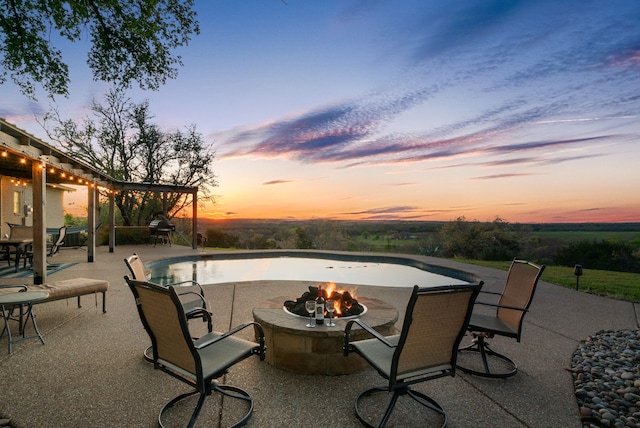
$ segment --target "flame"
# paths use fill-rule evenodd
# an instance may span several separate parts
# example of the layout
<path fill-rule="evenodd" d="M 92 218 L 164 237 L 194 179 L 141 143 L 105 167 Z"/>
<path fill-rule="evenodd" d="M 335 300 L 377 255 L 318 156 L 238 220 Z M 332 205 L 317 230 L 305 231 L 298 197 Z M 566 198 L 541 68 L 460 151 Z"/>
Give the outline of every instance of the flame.
<path fill-rule="evenodd" d="M 354 299 L 357 299 L 356 290 L 357 290 L 357 286 L 344 289 L 338 289 L 336 282 L 327 282 L 325 285 L 319 284 L 326 292 L 326 295 L 329 297 L 335 292 L 342 294 L 348 291 Z M 339 304 L 335 304 L 335 311 L 334 316 L 339 317 L 342 313 Z"/>

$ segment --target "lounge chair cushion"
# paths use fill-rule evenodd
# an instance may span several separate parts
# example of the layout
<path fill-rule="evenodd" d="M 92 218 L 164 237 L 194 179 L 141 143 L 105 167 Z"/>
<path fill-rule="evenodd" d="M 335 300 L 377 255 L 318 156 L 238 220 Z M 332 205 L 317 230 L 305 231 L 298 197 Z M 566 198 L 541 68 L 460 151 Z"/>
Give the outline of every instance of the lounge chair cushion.
<path fill-rule="evenodd" d="M 45 300 L 55 300 L 79 296 L 87 294 L 107 291 L 109 283 L 106 281 L 97 279 L 81 278 L 76 278 L 72 279 L 54 282 L 50 284 L 35 285 L 31 285 L 26 288 L 31 291 L 45 291 L 49 292 L 49 297 Z"/>
<path fill-rule="evenodd" d="M 80 307 L 80 295 L 103 293 L 103 312 L 106 312 L 106 292 L 109 286 L 108 281 L 98 279 L 80 278 L 59 281 L 48 284 L 36 285 L 27 285 L 26 288 L 29 291 L 45 291 L 50 294 L 46 299 L 36 302 L 36 304 L 44 303 L 57 300 L 75 297 L 78 297 L 78 307 Z M 10 286 L 5 286 L 0 289 L 0 294 L 20 291 L 21 286 L 12 287 Z"/>

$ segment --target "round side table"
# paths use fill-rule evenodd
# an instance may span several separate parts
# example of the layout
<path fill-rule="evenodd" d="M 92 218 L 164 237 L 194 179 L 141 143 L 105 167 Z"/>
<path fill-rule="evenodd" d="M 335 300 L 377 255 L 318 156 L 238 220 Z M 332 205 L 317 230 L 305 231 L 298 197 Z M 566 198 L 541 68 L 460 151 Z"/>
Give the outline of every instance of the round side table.
<path fill-rule="evenodd" d="M 38 329 L 33 311 L 33 303 L 46 299 L 50 293 L 43 291 L 28 291 L 24 292 L 17 292 L 0 294 L 0 306 L 4 323 L 4 327 L 0 335 L 1 338 L 6 330 L 8 338 L 8 353 L 11 354 L 12 350 L 12 344 L 24 340 L 37 337 L 44 344 L 44 340 Z M 11 320 L 16 320 L 19 324 L 19 334 L 23 337 L 16 339 L 12 338 L 9 322 Z M 30 318 L 35 334 L 28 336 L 25 335 L 26 325 Z M 20 313 L 18 318 L 12 318 L 12 313 L 17 305 Z"/>

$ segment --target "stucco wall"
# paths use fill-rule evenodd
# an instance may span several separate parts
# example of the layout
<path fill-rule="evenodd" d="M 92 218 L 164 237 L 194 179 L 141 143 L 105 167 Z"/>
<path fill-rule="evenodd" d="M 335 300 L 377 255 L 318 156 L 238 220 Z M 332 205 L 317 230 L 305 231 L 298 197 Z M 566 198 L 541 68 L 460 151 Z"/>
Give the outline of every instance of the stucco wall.
<path fill-rule="evenodd" d="M 9 227 L 7 223 L 33 225 L 33 213 L 29 213 L 25 218 L 21 209 L 24 204 L 31 206 L 33 205 L 32 189 L 30 184 L 25 185 L 19 185 L 9 177 L 0 175 L 0 232 L 2 236 L 9 233 Z M 47 186 L 46 195 L 46 216 L 45 221 L 48 228 L 61 227 L 64 223 L 64 195 L 66 191 L 60 188 L 55 188 L 51 186 Z M 20 206 L 19 213 L 14 213 L 14 192 L 19 192 Z"/>

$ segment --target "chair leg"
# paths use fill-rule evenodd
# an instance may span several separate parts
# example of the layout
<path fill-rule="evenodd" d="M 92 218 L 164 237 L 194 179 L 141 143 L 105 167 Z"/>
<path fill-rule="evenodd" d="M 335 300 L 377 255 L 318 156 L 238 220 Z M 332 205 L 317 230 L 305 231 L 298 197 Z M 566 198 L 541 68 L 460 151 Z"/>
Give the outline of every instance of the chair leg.
<path fill-rule="evenodd" d="M 149 362 L 153 362 L 153 347 L 151 344 L 150 346 L 146 348 L 143 352 L 143 356 L 146 361 Z"/>
<path fill-rule="evenodd" d="M 514 376 L 517 372 L 517 367 L 514 361 L 513 361 L 506 356 L 491 349 L 488 343 L 486 342 L 484 334 L 478 333 L 480 334 L 474 334 L 474 338 L 471 344 L 458 350 L 459 353 L 468 352 L 474 352 L 479 353 L 481 358 L 484 369 L 484 371 L 476 370 L 456 364 L 457 368 L 466 373 L 489 378 L 501 378 L 505 379 Z M 489 365 L 489 357 L 494 358 L 499 360 L 506 364 L 511 369 L 503 372 L 493 372 Z"/>
<path fill-rule="evenodd" d="M 208 331 L 210 334 L 213 330 L 212 320 L 212 316 L 210 312 L 209 315 L 206 320 L 207 324 Z"/>
<path fill-rule="evenodd" d="M 192 390 L 192 391 L 178 395 L 170 401 L 164 406 L 162 408 L 159 414 L 158 419 L 158 423 L 161 428 L 164 428 L 165 426 L 162 421 L 164 413 L 173 406 L 180 401 L 200 392 L 196 389 Z M 206 396 L 203 392 L 198 400 L 198 404 L 194 410 L 194 414 L 197 410 L 198 414 Z M 193 418 L 193 414 L 190 422 L 190 426 L 192 426 Z"/>
<path fill-rule="evenodd" d="M 238 421 L 232 427 L 240 427 L 245 425 L 252 415 L 254 407 L 253 400 L 247 392 L 237 387 L 226 385 L 220 385 L 216 382 L 212 380 L 209 391 L 201 392 L 196 389 L 186 393 L 179 395 L 167 403 L 161 410 L 158 417 L 159 426 L 163 428 L 165 426 L 162 421 L 164 413 L 178 402 L 195 394 L 201 394 L 188 424 L 188 428 L 192 428 L 198 418 L 206 399 L 211 393 L 216 392 L 231 398 L 239 399 L 248 403 L 249 408 L 246 414 Z"/>
<path fill-rule="evenodd" d="M 403 396 L 407 395 L 421 405 L 441 416 L 443 420 L 442 427 L 446 427 L 447 423 L 447 415 L 442 406 L 430 397 L 420 392 L 413 390 L 408 386 L 404 387 L 394 391 L 383 416 L 377 427 L 381 428 L 385 427 L 392 413 L 399 398 Z M 363 416 L 361 409 L 360 402 L 365 398 L 373 394 L 380 392 L 389 393 L 387 385 L 366 390 L 357 397 L 355 405 L 356 418 L 365 426 L 369 428 L 374 428 L 375 426 Z"/>

